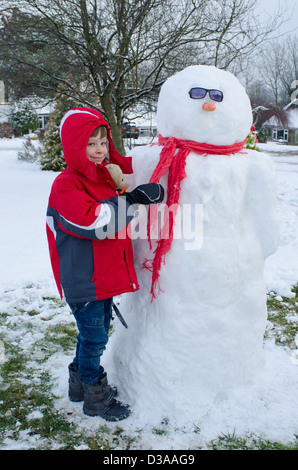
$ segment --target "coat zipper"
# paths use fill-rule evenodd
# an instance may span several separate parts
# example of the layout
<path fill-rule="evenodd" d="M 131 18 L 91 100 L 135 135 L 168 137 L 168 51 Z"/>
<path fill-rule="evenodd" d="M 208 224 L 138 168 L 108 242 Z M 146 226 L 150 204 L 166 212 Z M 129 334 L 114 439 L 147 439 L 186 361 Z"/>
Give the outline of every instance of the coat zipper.
<path fill-rule="evenodd" d="M 124 250 L 124 259 L 127 269 L 129 280 L 131 286 L 135 291 L 136 287 L 135 283 L 132 282 L 130 272 L 126 258 L 126 253 Z"/>

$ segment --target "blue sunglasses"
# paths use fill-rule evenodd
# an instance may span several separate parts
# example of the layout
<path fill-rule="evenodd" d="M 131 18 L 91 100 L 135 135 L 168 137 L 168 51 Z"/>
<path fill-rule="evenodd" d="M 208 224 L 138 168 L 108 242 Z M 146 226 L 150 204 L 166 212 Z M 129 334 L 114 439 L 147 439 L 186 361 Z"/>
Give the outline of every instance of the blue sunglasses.
<path fill-rule="evenodd" d="M 189 92 L 190 97 L 193 99 L 201 99 L 205 98 L 206 94 L 209 93 L 210 98 L 215 101 L 219 102 L 223 101 L 223 94 L 224 93 L 219 90 L 213 89 L 208 89 L 198 87 L 192 88 Z"/>

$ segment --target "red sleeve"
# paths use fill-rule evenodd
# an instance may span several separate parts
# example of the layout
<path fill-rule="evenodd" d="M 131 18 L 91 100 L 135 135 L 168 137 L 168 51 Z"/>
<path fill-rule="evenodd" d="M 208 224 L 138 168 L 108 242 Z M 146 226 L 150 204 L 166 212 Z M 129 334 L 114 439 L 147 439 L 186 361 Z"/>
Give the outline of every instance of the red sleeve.
<path fill-rule="evenodd" d="M 111 154 L 110 157 L 110 163 L 118 164 L 124 174 L 129 174 L 133 173 L 132 162 L 132 157 L 124 157 L 118 154 Z"/>

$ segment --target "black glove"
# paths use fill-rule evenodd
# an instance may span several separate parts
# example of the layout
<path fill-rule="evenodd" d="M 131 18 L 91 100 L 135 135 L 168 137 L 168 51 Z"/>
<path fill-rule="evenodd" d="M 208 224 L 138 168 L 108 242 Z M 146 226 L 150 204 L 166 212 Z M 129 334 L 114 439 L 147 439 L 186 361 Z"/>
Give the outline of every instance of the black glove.
<path fill-rule="evenodd" d="M 163 201 L 164 195 L 164 188 L 158 183 L 147 183 L 149 184 L 144 184 L 137 187 L 132 191 L 123 193 L 127 200 L 131 204 L 143 204 L 145 205 L 158 203 Z"/>

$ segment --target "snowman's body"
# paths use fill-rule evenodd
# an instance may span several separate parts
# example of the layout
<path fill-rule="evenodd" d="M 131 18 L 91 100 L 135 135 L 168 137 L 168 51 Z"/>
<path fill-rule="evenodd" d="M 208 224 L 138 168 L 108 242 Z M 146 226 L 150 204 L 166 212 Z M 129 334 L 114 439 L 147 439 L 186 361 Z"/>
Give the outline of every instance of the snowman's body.
<path fill-rule="evenodd" d="M 153 421 L 167 417 L 174 417 L 178 420 L 191 420 L 207 410 L 214 399 L 234 386 L 245 384 L 261 371 L 263 360 L 263 338 L 266 321 L 266 294 L 262 276 L 265 258 L 276 250 L 277 240 L 274 176 L 271 159 L 264 154 L 248 150 L 232 155 L 213 155 L 203 156 L 192 152 L 188 155 L 185 169 L 187 177 L 182 181 L 179 201 L 182 217 L 177 217 L 172 246 L 161 269 L 159 280 L 162 291 L 151 303 L 151 272 L 143 267 L 144 261 L 154 257 L 155 242 L 151 251 L 147 239 L 134 240 L 135 264 L 141 288 L 137 293 L 123 296 L 121 310 L 128 324 L 127 331 L 119 323 L 112 337 L 106 362 L 109 374 L 132 405 L 136 413 L 150 415 Z M 170 79 L 161 92 L 158 114 L 158 126 L 162 136 L 220 145 L 230 145 L 244 140 L 250 129 L 251 113 L 245 92 L 235 77 L 211 67 L 191 67 Z M 195 132 L 195 114 L 191 111 L 192 126 L 187 125 L 183 135 L 183 118 L 179 128 L 178 123 L 184 113 L 183 101 L 175 91 L 180 84 L 186 91 L 195 86 L 223 90 L 224 102 L 216 104 L 216 110 L 204 115 L 199 108 L 205 100 L 192 100 L 184 95 L 186 102 L 200 116 L 199 131 Z M 162 146 L 155 145 L 138 148 L 133 151 L 134 174 L 131 187 L 149 180 L 159 160 Z M 235 111 L 220 107 L 229 97 L 230 91 L 235 93 Z M 176 99 L 177 111 L 167 109 L 171 96 Z M 184 231 L 183 224 L 189 224 L 189 214 L 192 221 L 191 229 Z M 167 174 L 159 180 L 167 189 Z M 188 210 L 184 218 L 184 207 Z M 229 128 L 231 136 L 226 137 Z M 168 122 L 165 115 L 171 116 Z"/>

